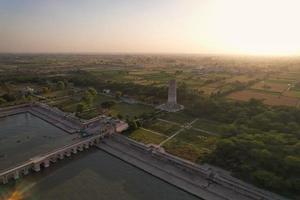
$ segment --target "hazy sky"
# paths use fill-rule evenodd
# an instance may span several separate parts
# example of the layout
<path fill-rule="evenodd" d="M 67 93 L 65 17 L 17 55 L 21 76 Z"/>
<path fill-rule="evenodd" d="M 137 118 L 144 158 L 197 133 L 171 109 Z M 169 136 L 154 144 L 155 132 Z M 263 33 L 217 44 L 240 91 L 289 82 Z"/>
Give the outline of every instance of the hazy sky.
<path fill-rule="evenodd" d="M 98 52 L 183 53 L 230 53 L 253 54 L 300 54 L 300 0 L 295 0 L 0 0 L 0 52 Z"/>

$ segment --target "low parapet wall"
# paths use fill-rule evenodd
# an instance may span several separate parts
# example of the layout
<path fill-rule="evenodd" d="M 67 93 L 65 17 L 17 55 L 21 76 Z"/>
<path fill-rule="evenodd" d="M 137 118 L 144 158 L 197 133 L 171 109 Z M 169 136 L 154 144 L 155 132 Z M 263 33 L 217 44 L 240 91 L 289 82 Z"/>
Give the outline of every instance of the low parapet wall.
<path fill-rule="evenodd" d="M 41 170 L 41 165 L 42 165 L 46 168 L 50 166 L 50 163 L 54 163 L 58 160 L 61 160 L 65 158 L 63 157 L 69 157 L 73 154 L 77 154 L 78 151 L 84 151 L 82 150 L 87 149 L 91 146 L 94 146 L 100 143 L 100 142 L 105 136 L 105 134 L 100 134 L 89 138 L 61 147 L 43 154 L 38 155 L 28 160 L 13 167 L 0 171 L 0 183 L 4 184 L 8 183 L 10 179 L 12 179 L 16 180 L 20 178 L 20 176 L 24 176 L 28 174 L 31 170 L 37 172 Z"/>
<path fill-rule="evenodd" d="M 205 178 L 215 183 L 235 192 L 248 197 L 252 199 L 259 200 L 287 200 L 287 199 L 271 192 L 269 192 L 246 183 L 236 178 L 232 177 L 228 171 L 222 170 L 218 170 L 218 168 L 207 164 L 203 165 L 200 165 L 178 157 L 173 155 L 166 152 L 163 152 L 157 149 L 152 145 L 146 145 L 142 143 L 133 140 L 129 138 L 122 135 L 114 135 L 112 139 L 121 143 L 126 144 L 135 149 L 150 155 L 154 158 L 161 161 L 170 163 L 184 171 L 190 172 Z"/>
<path fill-rule="evenodd" d="M 83 125 L 80 121 L 79 119 L 76 119 L 57 109 L 54 109 L 50 107 L 45 104 L 37 103 L 30 103 L 28 104 L 23 104 L 15 106 L 12 106 L 0 109 L 0 117 L 4 117 L 8 116 L 27 112 L 32 114 L 63 130 L 70 133 L 73 133 L 83 127 Z"/>

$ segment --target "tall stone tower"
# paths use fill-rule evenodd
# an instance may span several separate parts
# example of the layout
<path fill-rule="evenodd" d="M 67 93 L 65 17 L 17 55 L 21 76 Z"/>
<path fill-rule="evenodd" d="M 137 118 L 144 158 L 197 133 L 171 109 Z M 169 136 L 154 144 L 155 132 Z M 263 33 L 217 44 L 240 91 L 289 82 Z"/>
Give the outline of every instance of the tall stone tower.
<path fill-rule="evenodd" d="M 171 80 L 169 81 L 168 96 L 168 103 L 173 104 L 177 104 L 177 87 L 176 80 Z"/>
<path fill-rule="evenodd" d="M 167 103 L 161 105 L 156 108 L 170 112 L 176 112 L 181 110 L 184 109 L 184 106 L 179 104 L 177 104 L 177 87 L 176 80 L 170 80 L 169 82 L 168 95 L 168 99 Z"/>

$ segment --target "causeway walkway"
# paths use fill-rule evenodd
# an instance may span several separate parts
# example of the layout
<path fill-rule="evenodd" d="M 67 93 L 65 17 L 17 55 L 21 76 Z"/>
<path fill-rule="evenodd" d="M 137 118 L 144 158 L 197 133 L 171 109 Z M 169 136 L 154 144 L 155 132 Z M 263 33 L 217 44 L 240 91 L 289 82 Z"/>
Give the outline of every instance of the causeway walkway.
<path fill-rule="evenodd" d="M 214 179 L 210 179 L 208 176 L 209 169 L 200 168 L 196 165 L 185 163 L 191 167 L 184 167 L 185 164 L 179 164 L 178 160 L 173 162 L 167 161 L 161 155 L 161 153 L 145 149 L 141 144 L 133 145 L 130 139 L 125 139 L 124 136 L 114 135 L 111 139 L 107 140 L 97 146 L 98 148 L 107 152 L 127 162 L 132 165 L 137 167 L 148 173 L 161 179 L 202 199 L 209 200 L 284 200 L 284 198 L 272 193 L 258 189 L 252 186 L 248 186 L 244 184 L 236 183 L 241 187 L 235 188 L 233 179 L 228 179 L 224 176 L 217 177 L 218 181 L 214 181 Z M 219 184 L 220 180 L 225 184 Z"/>

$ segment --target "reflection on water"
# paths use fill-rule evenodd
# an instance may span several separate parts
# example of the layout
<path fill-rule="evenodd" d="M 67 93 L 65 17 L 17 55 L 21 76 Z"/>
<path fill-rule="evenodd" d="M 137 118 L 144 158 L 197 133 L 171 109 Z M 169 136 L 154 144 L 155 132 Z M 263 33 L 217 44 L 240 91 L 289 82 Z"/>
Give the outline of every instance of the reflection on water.
<path fill-rule="evenodd" d="M 7 199 L 9 195 L 12 199 L 45 200 L 75 200 L 90 199 L 113 200 L 196 200 L 199 199 L 146 173 L 100 150 L 92 149 L 88 152 L 84 152 L 72 157 L 71 159 L 60 161 L 49 168 L 43 170 L 39 173 L 33 173 L 29 176 L 24 178 L 15 184 L 10 183 L 10 186 L 2 186 L 0 193 L 2 197 Z"/>
<path fill-rule="evenodd" d="M 60 129 L 34 116 L 29 113 L 24 113 L 11 116 L 0 118 L 0 170 L 10 167 L 25 161 L 39 154 L 47 152 L 56 148 L 67 144 L 72 142 L 72 138 L 76 137 L 75 135 L 71 135 Z"/>

